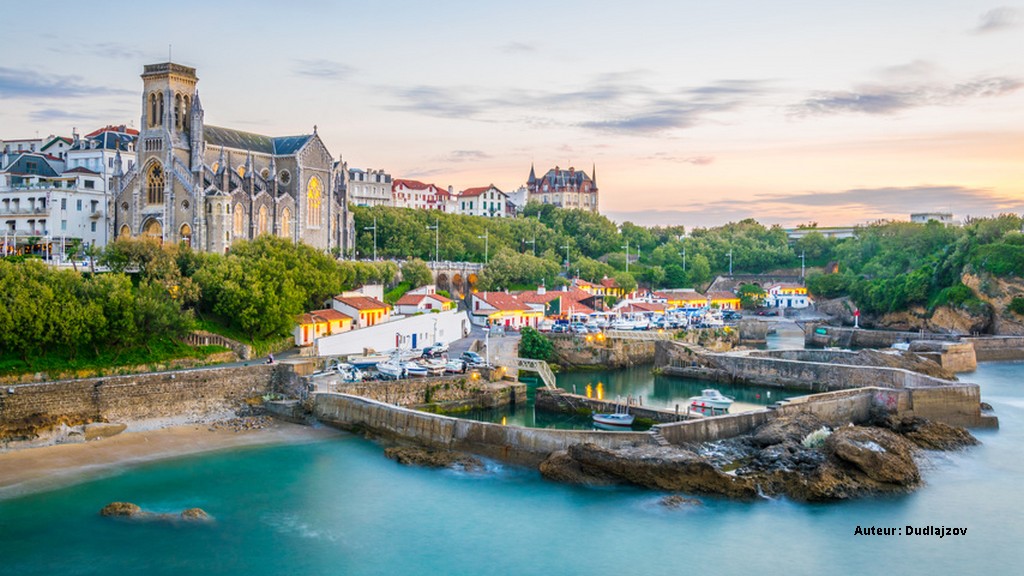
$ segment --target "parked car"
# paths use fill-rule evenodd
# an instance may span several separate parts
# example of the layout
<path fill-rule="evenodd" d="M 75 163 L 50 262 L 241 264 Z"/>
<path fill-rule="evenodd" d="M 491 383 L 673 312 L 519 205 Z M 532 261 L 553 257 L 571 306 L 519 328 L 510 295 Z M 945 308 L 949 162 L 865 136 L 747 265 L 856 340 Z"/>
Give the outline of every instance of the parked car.
<path fill-rule="evenodd" d="M 434 357 L 448 352 L 449 348 L 448 344 L 443 342 L 436 342 L 436 343 L 423 349 L 423 356 L 428 357 Z"/>
<path fill-rule="evenodd" d="M 479 367 L 486 366 L 486 361 L 478 354 L 474 352 L 470 351 L 465 351 L 460 358 L 462 360 L 470 367 Z"/>
<path fill-rule="evenodd" d="M 555 324 L 551 329 L 551 333 L 564 333 L 568 332 L 568 326 L 564 324 Z"/>
<path fill-rule="evenodd" d="M 731 310 L 727 310 L 722 312 L 723 320 L 738 320 L 742 318 L 742 314 L 740 312 Z"/>

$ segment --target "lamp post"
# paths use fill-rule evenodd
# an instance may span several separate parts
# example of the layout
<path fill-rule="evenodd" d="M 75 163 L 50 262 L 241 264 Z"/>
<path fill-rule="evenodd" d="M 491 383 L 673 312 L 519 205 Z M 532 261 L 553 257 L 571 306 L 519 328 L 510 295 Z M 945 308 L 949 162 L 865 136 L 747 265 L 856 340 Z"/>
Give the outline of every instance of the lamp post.
<path fill-rule="evenodd" d="M 489 341 L 490 325 L 484 328 L 485 336 L 485 361 L 487 366 L 490 366 L 489 355 Z"/>
<path fill-rule="evenodd" d="M 526 244 L 532 244 L 533 256 L 536 256 L 536 237 L 534 236 L 535 237 L 531 240 L 526 240 L 524 237 L 523 242 Z"/>
<path fill-rule="evenodd" d="M 566 264 L 567 276 L 569 275 L 570 261 L 569 256 L 569 252 L 570 246 L 568 243 L 561 248 L 565 248 L 566 252 L 566 261 L 565 259 Z"/>
<path fill-rule="evenodd" d="M 485 240 L 485 267 L 489 261 L 489 230 L 485 229 L 485 234 L 477 237 Z"/>
<path fill-rule="evenodd" d="M 684 273 L 686 270 L 686 252 L 684 247 L 681 252 L 682 258 L 682 269 Z"/>
<path fill-rule="evenodd" d="M 800 256 L 801 260 L 801 279 L 803 279 L 805 275 L 805 251 L 802 251 Z"/>
<path fill-rule="evenodd" d="M 364 227 L 364 230 L 373 230 L 373 260 L 376 261 L 377 259 L 377 221 L 375 216 L 373 219 L 373 225 L 369 227 Z"/>
<path fill-rule="evenodd" d="M 733 252 L 730 248 L 730 251 L 728 252 L 729 262 L 729 272 L 730 278 L 733 274 Z"/>
<path fill-rule="evenodd" d="M 629 242 L 627 238 L 626 243 L 623 247 L 625 250 L 625 270 L 628 274 L 629 270 Z"/>
<path fill-rule="evenodd" d="M 428 225 L 426 229 L 435 231 L 435 265 L 439 260 L 439 218 L 435 218 L 435 225 L 432 226 Z"/>

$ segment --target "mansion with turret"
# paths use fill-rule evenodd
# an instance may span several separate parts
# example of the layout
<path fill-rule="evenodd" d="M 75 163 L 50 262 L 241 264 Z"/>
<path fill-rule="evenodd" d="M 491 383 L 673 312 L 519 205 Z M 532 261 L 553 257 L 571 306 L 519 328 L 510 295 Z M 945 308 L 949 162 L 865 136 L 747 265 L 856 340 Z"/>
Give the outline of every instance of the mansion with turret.
<path fill-rule="evenodd" d="M 592 170 L 590 177 L 582 170 L 577 170 L 572 167 L 568 169 L 561 169 L 557 166 L 549 170 L 538 178 L 532 165 L 527 182 L 527 200 L 546 204 L 551 204 L 561 208 L 586 210 L 592 212 L 598 212 L 598 194 L 599 190 L 596 181 L 596 165 Z"/>
<path fill-rule="evenodd" d="M 115 159 L 111 226 L 116 237 L 145 237 L 171 243 L 185 243 L 200 251 L 226 252 L 234 241 L 270 234 L 324 249 L 345 252 L 352 246 L 350 217 L 345 200 L 345 178 L 314 128 L 311 134 L 273 137 L 205 124 L 194 68 L 169 62 L 144 66 L 141 121 L 133 166 L 125 172 L 120 154 Z"/>

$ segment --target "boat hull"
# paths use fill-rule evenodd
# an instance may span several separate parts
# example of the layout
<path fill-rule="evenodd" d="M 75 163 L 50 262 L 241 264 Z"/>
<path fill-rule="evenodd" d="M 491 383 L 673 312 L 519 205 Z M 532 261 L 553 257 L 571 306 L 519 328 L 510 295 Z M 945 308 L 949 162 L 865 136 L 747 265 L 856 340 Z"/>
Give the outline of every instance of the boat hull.
<path fill-rule="evenodd" d="M 629 414 L 593 414 L 592 419 L 594 424 L 603 427 L 608 427 L 616 429 L 628 429 L 633 425 L 634 417 Z"/>

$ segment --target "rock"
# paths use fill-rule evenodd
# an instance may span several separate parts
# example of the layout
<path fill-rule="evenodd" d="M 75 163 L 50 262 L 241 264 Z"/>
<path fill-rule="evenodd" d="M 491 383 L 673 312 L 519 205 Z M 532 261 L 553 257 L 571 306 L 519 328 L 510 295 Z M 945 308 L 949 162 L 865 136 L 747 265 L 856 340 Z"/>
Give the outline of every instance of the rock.
<path fill-rule="evenodd" d="M 663 497 L 659 503 L 666 508 L 677 509 L 685 506 L 689 507 L 694 506 L 700 506 L 704 504 L 698 499 L 685 497 L 681 495 L 674 495 L 676 494 Z"/>
<path fill-rule="evenodd" d="M 127 424 L 123 423 L 107 423 L 97 422 L 84 425 L 84 436 L 86 441 L 104 438 L 111 437 L 121 433 L 127 428 Z"/>
<path fill-rule="evenodd" d="M 212 518 L 207 512 L 200 508 L 191 508 L 183 511 L 180 516 L 182 520 L 190 522 L 208 522 L 212 520 Z"/>
<path fill-rule="evenodd" d="M 99 511 L 101 516 L 114 517 L 134 517 L 139 515 L 143 512 L 140 507 L 132 503 L 122 502 L 112 502 Z"/>
<path fill-rule="evenodd" d="M 980 409 L 984 412 L 992 412 L 993 408 L 989 403 L 985 402 L 980 402 Z"/>
<path fill-rule="evenodd" d="M 570 456 L 568 452 L 563 450 L 553 453 L 539 465 L 541 476 L 549 480 L 567 484 L 587 486 L 609 486 L 626 483 L 613 475 L 597 470 L 585 470 L 582 464 Z"/>
<path fill-rule="evenodd" d="M 758 447 L 764 447 L 782 443 L 788 440 L 800 444 L 809 433 L 822 427 L 822 421 L 812 414 L 806 413 L 799 413 L 792 416 L 785 416 L 776 418 L 758 427 L 754 432 L 751 438 L 751 443 Z"/>
<path fill-rule="evenodd" d="M 459 468 L 469 471 L 480 470 L 484 468 L 483 462 L 476 457 L 462 453 L 444 450 L 429 450 L 418 447 L 392 447 L 385 449 L 385 456 L 405 465 L 414 465 L 439 468 Z"/>
<path fill-rule="evenodd" d="M 825 451 L 833 460 L 850 467 L 877 483 L 888 484 L 905 487 L 911 487 L 920 483 L 920 474 L 917 466 L 913 459 L 914 446 L 894 432 L 885 429 L 854 426 L 839 427 L 825 442 Z"/>
<path fill-rule="evenodd" d="M 649 488 L 677 492 L 719 494 L 740 499 L 754 499 L 757 495 L 755 485 L 745 479 L 733 477 L 720 471 L 694 452 L 676 447 L 643 447 L 615 450 L 610 450 L 590 443 L 569 446 L 566 455 L 578 464 L 582 477 L 588 479 L 597 478 L 633 484 Z M 560 471 L 573 470 L 564 460 L 560 466 Z"/>
<path fill-rule="evenodd" d="M 979 441 L 969 431 L 962 427 L 955 427 L 939 422 L 926 421 L 924 424 L 903 435 L 920 448 L 932 450 L 951 450 L 979 444 Z"/>
<path fill-rule="evenodd" d="M 100 512 L 100 516 L 125 518 L 137 521 L 156 522 L 177 522 L 182 521 L 192 523 L 207 523 L 213 520 L 209 514 L 200 508 L 189 508 L 179 514 L 167 513 L 159 514 L 143 510 L 136 504 L 124 502 L 115 502 L 107 505 Z"/>

